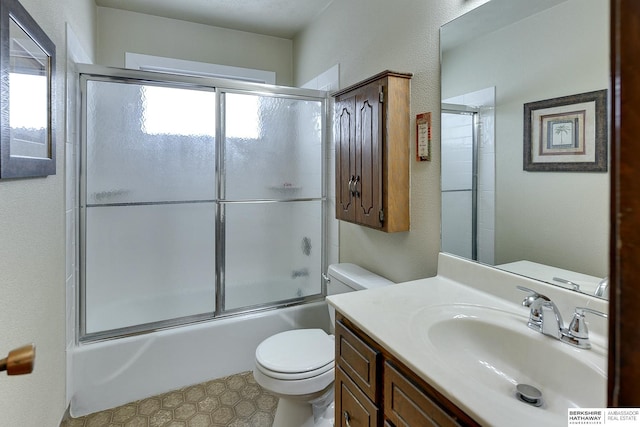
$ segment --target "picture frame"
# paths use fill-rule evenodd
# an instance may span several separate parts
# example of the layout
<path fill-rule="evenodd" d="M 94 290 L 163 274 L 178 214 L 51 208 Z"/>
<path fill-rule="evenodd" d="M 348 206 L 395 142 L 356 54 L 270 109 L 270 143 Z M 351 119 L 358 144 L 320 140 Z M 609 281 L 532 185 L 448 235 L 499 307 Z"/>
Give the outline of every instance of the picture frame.
<path fill-rule="evenodd" d="M 606 172 L 608 163 L 607 134 L 607 89 L 533 102 L 524 104 L 524 121 L 523 170 L 533 172 Z"/>
<path fill-rule="evenodd" d="M 56 147 L 54 127 L 54 92 L 56 50 L 53 42 L 21 4 L 16 0 L 0 0 L 0 179 L 10 179 L 49 176 L 56 174 Z"/>

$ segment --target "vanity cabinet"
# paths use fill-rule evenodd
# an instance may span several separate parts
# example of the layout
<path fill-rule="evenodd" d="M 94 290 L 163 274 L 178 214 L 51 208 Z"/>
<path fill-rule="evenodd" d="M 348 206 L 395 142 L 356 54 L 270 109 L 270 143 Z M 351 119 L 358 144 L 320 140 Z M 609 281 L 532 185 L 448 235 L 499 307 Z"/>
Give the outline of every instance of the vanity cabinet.
<path fill-rule="evenodd" d="M 410 84 L 411 74 L 386 71 L 332 94 L 335 98 L 334 137 L 336 158 L 336 218 L 387 232 L 409 231 L 409 170 Z"/>
<path fill-rule="evenodd" d="M 475 421 L 429 385 L 341 315 L 337 312 L 335 332 L 336 352 L 335 413 L 335 427 L 383 427 L 470 426 L 480 426 Z"/>

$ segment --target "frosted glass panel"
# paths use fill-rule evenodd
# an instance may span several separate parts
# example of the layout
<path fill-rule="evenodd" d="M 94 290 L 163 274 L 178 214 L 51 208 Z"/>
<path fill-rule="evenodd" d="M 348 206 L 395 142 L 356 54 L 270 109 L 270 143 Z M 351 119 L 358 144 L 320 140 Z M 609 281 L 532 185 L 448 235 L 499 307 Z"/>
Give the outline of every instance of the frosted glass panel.
<path fill-rule="evenodd" d="M 245 94 L 225 93 L 225 152 L 224 163 L 226 175 L 226 200 L 316 198 L 322 196 L 321 186 L 322 154 L 322 105 L 320 101 L 305 100 Z"/>
<path fill-rule="evenodd" d="M 213 313 L 215 306 L 215 203 L 193 203 L 187 204 L 102 207 L 88 207 L 86 218 L 86 330 L 90 333 L 203 313 Z"/>
<path fill-rule="evenodd" d="M 472 190 L 467 191 L 458 191 L 442 192 L 442 204 L 441 247 L 442 251 L 453 254 L 472 259 L 472 241 L 473 237 L 472 228 L 473 223 L 472 216 Z"/>
<path fill-rule="evenodd" d="M 443 113 L 442 118 L 441 171 L 441 179 L 442 191 L 459 190 L 463 189 L 468 190 L 472 188 L 473 166 L 473 116 L 464 114 L 453 114 Z"/>
<path fill-rule="evenodd" d="M 323 168 L 326 158 L 324 143 L 324 99 L 290 89 L 286 93 L 252 92 L 254 86 L 235 82 L 231 88 L 208 88 L 174 77 L 169 81 L 153 81 L 150 74 L 127 71 L 127 79 L 83 74 L 83 141 L 81 163 L 81 227 L 83 243 L 81 257 L 81 342 L 222 316 L 229 312 L 253 311 L 286 301 L 295 301 L 322 294 L 323 244 Z"/>
<path fill-rule="evenodd" d="M 304 296 L 320 294 L 321 290 L 321 233 L 322 205 L 321 201 L 243 204 L 227 204 L 225 233 L 226 247 L 225 286 L 225 308 L 230 309 L 285 300 Z"/>
<path fill-rule="evenodd" d="M 87 204 L 101 204 L 187 200 L 214 200 L 215 194 L 215 93 L 211 91 L 165 87 L 117 82 L 89 81 L 87 85 Z"/>

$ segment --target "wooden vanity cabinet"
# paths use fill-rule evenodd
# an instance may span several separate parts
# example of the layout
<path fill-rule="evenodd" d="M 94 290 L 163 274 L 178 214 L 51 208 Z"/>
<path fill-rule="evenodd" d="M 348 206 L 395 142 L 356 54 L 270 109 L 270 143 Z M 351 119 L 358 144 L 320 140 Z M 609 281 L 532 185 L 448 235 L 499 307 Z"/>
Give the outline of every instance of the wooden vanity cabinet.
<path fill-rule="evenodd" d="M 335 420 L 335 427 L 374 427 L 378 426 L 391 427 L 461 426 L 480 426 L 474 420 L 416 375 L 409 369 L 341 315 L 337 312 L 335 332 L 336 347 Z"/>
<path fill-rule="evenodd" d="M 336 218 L 387 232 L 409 231 L 409 170 L 410 82 L 411 74 L 386 71 L 331 95 L 335 97 L 334 136 L 336 159 Z"/>
<path fill-rule="evenodd" d="M 377 427 L 381 425 L 381 412 L 380 408 L 381 394 L 381 381 L 382 353 L 374 347 L 366 340 L 346 326 L 344 322 L 336 320 L 335 333 L 336 352 L 335 409 L 336 413 L 335 422 L 335 427 Z"/>

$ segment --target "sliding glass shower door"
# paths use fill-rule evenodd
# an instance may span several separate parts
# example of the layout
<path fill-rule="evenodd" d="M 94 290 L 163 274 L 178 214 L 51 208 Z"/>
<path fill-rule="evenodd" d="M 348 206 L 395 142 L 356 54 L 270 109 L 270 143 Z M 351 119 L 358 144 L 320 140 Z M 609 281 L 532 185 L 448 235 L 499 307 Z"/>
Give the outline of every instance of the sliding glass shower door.
<path fill-rule="evenodd" d="M 225 92 L 222 95 L 225 114 L 222 170 L 225 184 L 221 196 L 221 207 L 225 221 L 224 306 L 227 311 L 249 306 L 318 294 L 318 279 L 321 275 L 322 235 L 322 146 L 322 102 L 314 100 L 256 94 Z"/>
<path fill-rule="evenodd" d="M 215 142 L 215 92 L 211 90 L 158 86 L 140 83 L 92 80 L 87 82 L 86 123 L 87 140 L 85 162 L 86 180 L 85 259 L 84 290 L 87 334 L 212 312 L 215 305 L 215 219 L 216 215 Z"/>
<path fill-rule="evenodd" d="M 211 79 L 157 77 L 151 73 L 127 72 L 125 76 L 81 73 L 83 140 L 80 184 L 81 226 L 80 340 L 90 340 L 124 335 L 293 302 L 301 302 L 322 296 L 324 193 L 324 97 L 285 91 L 257 92 L 254 84 L 224 82 L 226 87 Z"/>

